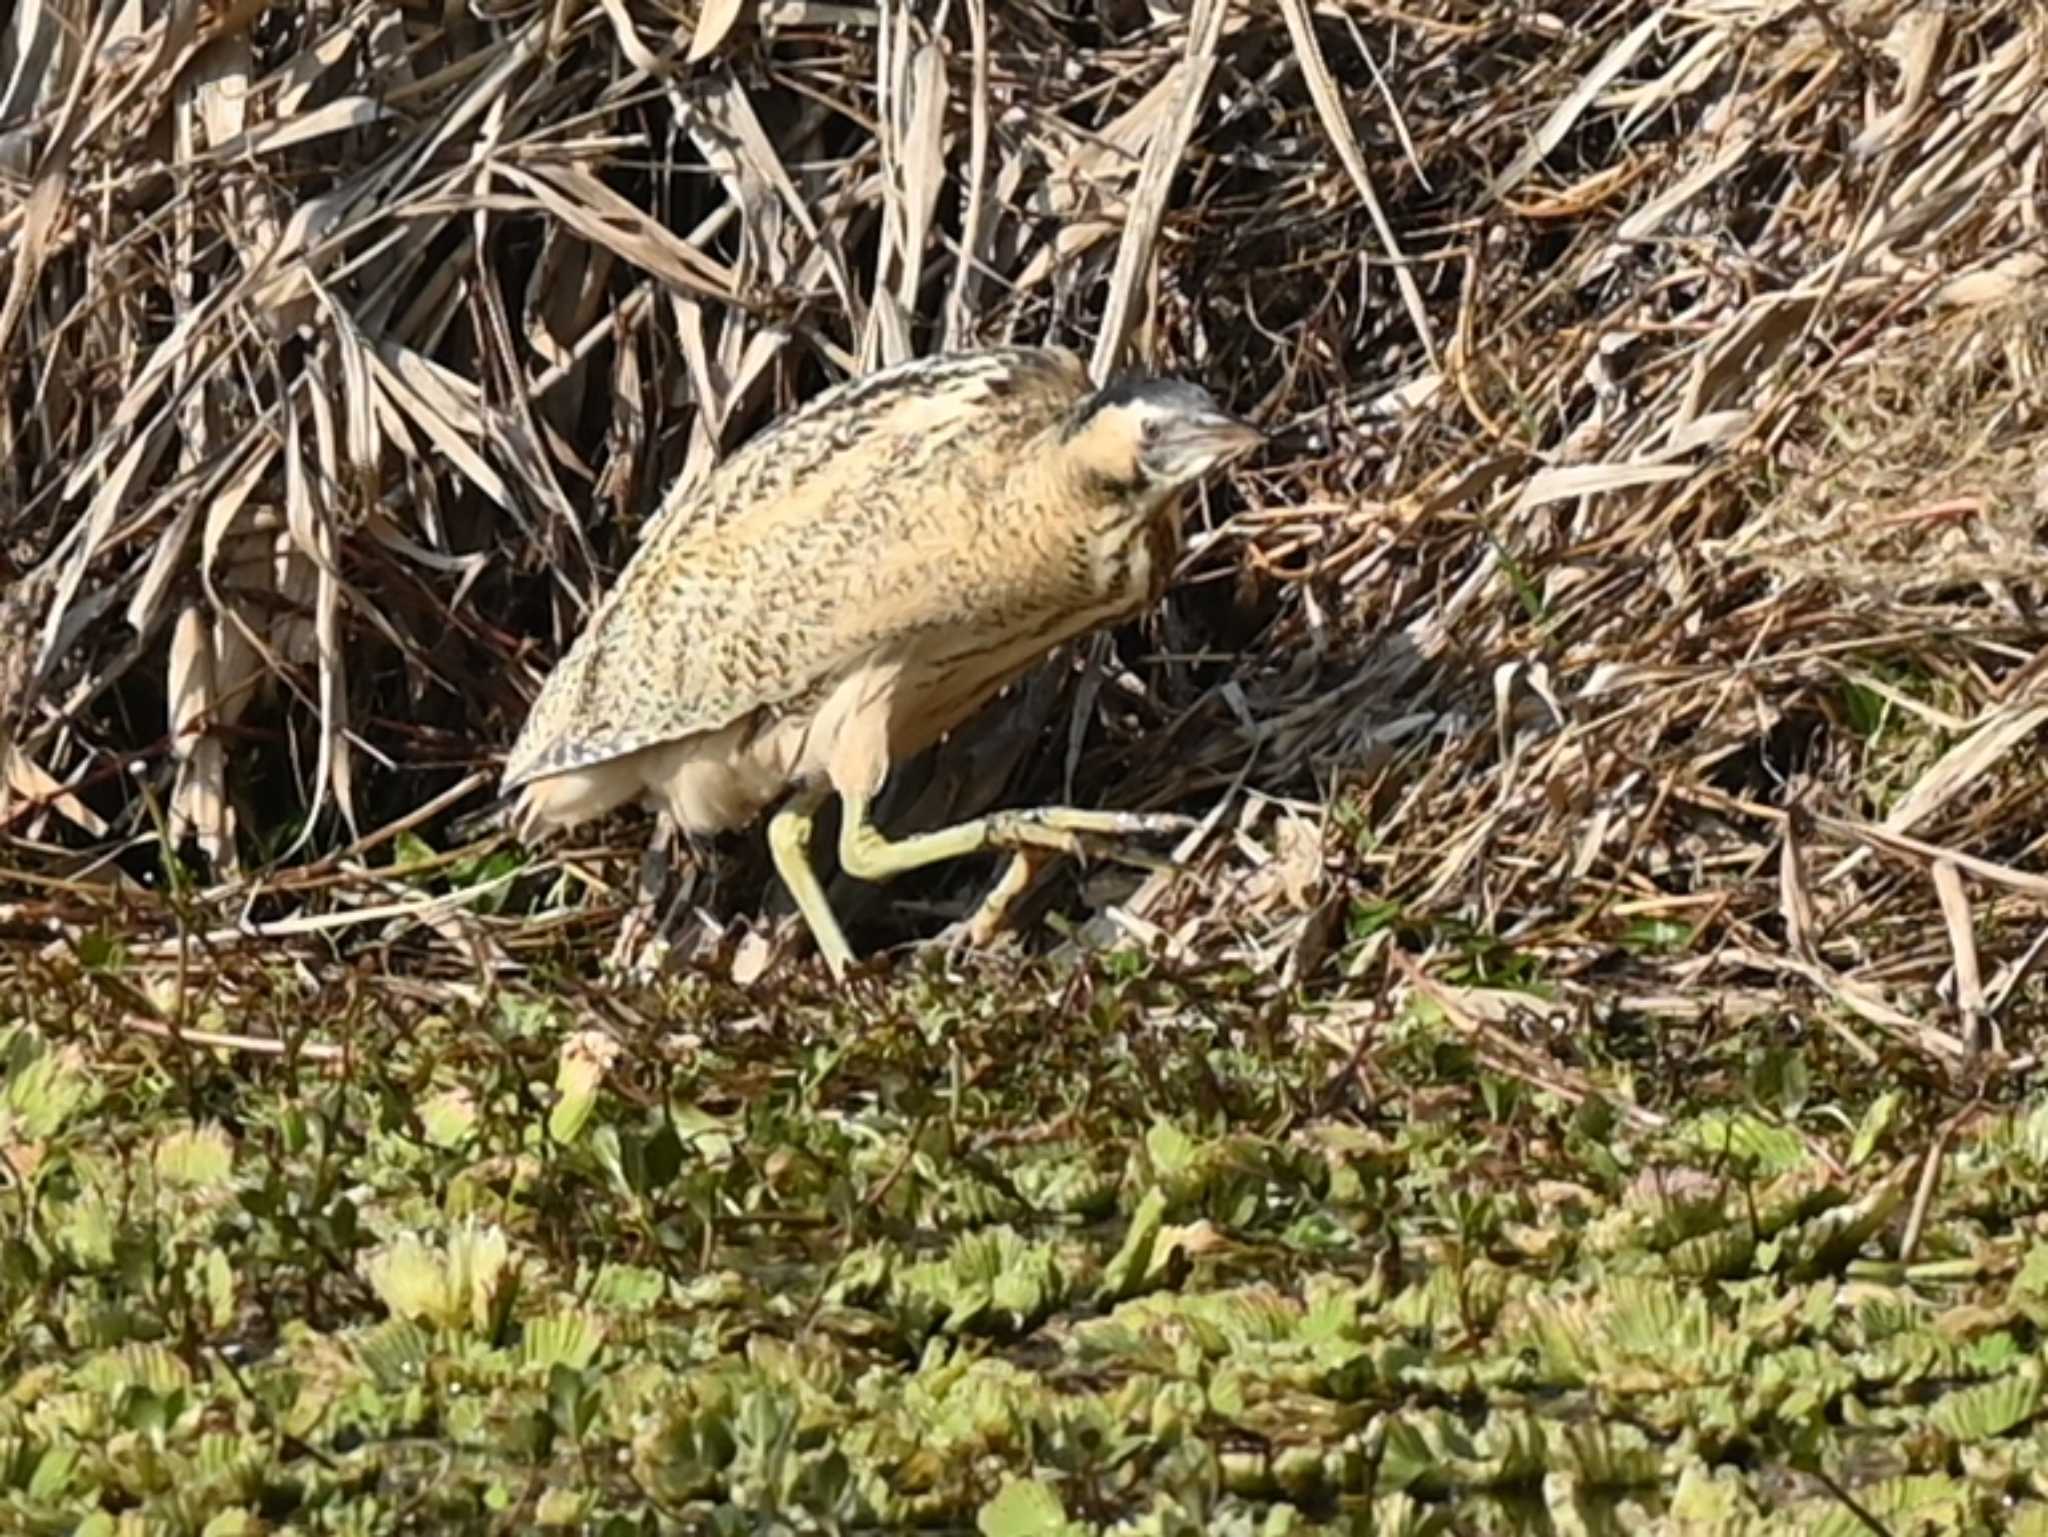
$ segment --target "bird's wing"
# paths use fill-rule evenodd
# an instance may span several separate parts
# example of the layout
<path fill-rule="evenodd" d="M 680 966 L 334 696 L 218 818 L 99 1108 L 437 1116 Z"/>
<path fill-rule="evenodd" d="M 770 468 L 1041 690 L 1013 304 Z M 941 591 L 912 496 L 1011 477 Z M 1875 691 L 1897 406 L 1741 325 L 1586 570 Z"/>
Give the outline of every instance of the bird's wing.
<path fill-rule="evenodd" d="M 661 517 L 541 691 L 505 765 L 503 788 L 603 762 L 797 701 L 861 655 L 892 627 L 888 572 L 901 573 L 954 537 L 975 537 L 983 523 L 978 493 L 997 486 L 1021 453 L 1089 392 L 1084 364 L 1064 348 L 1005 348 L 919 359 L 843 383 L 769 427 L 719 466 L 691 502 Z"/>

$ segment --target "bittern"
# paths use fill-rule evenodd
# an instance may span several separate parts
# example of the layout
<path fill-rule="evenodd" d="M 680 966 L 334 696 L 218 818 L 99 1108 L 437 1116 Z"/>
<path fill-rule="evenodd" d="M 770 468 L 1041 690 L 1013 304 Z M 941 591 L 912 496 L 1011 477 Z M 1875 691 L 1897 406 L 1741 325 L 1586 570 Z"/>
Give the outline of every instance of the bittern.
<path fill-rule="evenodd" d="M 1059 348 L 995 348 L 916 360 L 841 383 L 760 433 L 722 463 L 693 498 L 662 515 L 543 687 L 503 771 L 521 836 L 580 822 L 635 800 L 666 811 L 683 831 L 704 834 L 740 827 L 785 796 L 768 829 L 773 862 L 835 978 L 854 958 L 809 858 L 813 818 L 832 792 L 841 798 L 840 866 L 873 881 L 989 849 L 1012 859 L 969 931 L 985 939 L 1041 858 L 1186 826 L 1185 819 L 1058 807 L 1004 811 L 892 842 L 874 825 L 870 810 L 893 764 L 940 739 L 1061 642 L 1137 614 L 1161 595 L 1179 549 L 1178 493 L 1263 439 L 1194 384 L 1152 377 L 1093 387 L 1078 356 Z"/>

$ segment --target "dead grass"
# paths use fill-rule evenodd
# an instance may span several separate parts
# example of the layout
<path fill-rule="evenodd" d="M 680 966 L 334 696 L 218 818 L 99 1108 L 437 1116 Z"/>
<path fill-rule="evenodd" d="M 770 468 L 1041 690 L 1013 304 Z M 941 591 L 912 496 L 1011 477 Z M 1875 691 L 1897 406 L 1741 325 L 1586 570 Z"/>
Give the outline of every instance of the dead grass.
<path fill-rule="evenodd" d="M 134 1013 L 175 1025 L 193 976 L 232 991 L 238 955 L 296 968 L 313 997 L 368 973 L 467 988 L 602 942 L 615 914 L 574 878 L 497 913 L 512 872 L 433 852 L 455 813 L 475 808 L 536 684 L 643 526 L 744 434 L 834 375 L 945 346 L 1024 337 L 1196 376 L 1277 431 L 1275 450 L 1199 508 L 1183 583 L 1156 619 L 1051 666 L 896 785 L 884 818 L 904 826 L 1044 792 L 1209 812 L 1186 877 L 1150 880 L 1102 920 L 1185 965 L 1238 961 L 1396 1006 L 1414 987 L 1495 1032 L 1489 977 L 1534 978 L 1575 1017 L 1722 1020 L 1781 1010 L 1823 1021 L 1875 1064 L 1901 1049 L 1954 1069 L 2009 1023 L 2008 1055 L 2034 1060 L 2048 812 L 2029 759 L 2043 719 L 2041 136 L 2048 115 L 2048 7 L 1769 3 L 1577 6 L 1352 3 L 939 7 L 707 4 L 680 16 L 628 0 L 442 12 L 371 3 L 299 9 L 23 6 L 0 53 L 0 254 L 12 272 L 0 310 L 0 528 L 15 584 L 4 683 L 33 673 L 8 753 L 15 931 L 64 954 L 111 922 L 173 987 Z M 697 938 L 724 957 L 762 901 L 762 858 L 740 841 L 696 870 Z M 631 842 L 555 861 L 626 896 Z M 162 891 L 166 842 L 198 876 Z"/>

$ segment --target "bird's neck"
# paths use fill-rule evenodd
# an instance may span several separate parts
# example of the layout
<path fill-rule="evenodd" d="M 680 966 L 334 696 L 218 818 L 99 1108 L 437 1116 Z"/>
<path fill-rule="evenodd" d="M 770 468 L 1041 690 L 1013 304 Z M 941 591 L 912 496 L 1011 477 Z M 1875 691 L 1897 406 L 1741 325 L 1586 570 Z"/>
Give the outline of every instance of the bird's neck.
<path fill-rule="evenodd" d="M 1011 469 L 1012 503 L 1039 510 L 1030 537 L 1047 559 L 1074 571 L 1093 601 L 1118 612 L 1130 612 L 1155 600 L 1177 561 L 1181 518 L 1180 495 L 1139 491 L 1115 478 L 1116 458 L 1095 450 L 1096 445 L 1070 440 L 1060 452 L 1026 455 Z"/>

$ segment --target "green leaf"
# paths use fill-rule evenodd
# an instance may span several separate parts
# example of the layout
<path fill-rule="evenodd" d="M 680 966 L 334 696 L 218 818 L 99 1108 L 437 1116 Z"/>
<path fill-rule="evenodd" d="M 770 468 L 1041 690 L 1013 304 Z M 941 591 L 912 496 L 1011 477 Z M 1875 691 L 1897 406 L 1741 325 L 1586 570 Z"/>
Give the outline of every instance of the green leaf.
<path fill-rule="evenodd" d="M 414 831 L 407 830 L 399 833 L 392 843 L 393 864 L 399 867 L 426 864 L 437 858 L 437 851 Z M 420 878 L 416 875 L 410 878 L 416 880 Z"/>
<path fill-rule="evenodd" d="M 1941 1535 L 1981 1529 L 1964 1524 L 1971 1502 L 1967 1488 L 1944 1475 L 1893 1477 L 1857 1490 L 1861 1511 L 1849 1511 L 1831 1498 L 1824 1507 L 1816 1503 L 1809 1509 L 1826 1511 L 1808 1527 L 1814 1537 L 1869 1537 L 1868 1515 L 1876 1517 L 1888 1533 Z"/>
<path fill-rule="evenodd" d="M 528 1364 L 539 1366 L 563 1365 L 581 1370 L 592 1363 L 606 1336 L 601 1319 L 588 1314 L 563 1312 L 525 1322 L 521 1344 L 521 1356 Z"/>
<path fill-rule="evenodd" d="M 1126 1300 L 1141 1290 L 1150 1269 L 1153 1252 L 1167 1209 L 1167 1198 L 1156 1185 L 1146 1191 L 1131 1219 L 1122 1244 L 1105 1268 L 1097 1293 L 1099 1299 L 1108 1302 Z"/>
<path fill-rule="evenodd" d="M 608 1035 L 592 1029 L 574 1033 L 560 1048 L 555 1085 L 557 1099 L 548 1119 L 549 1134 L 556 1143 L 569 1144 L 577 1139 L 594 1108 L 605 1071 L 617 1056 L 618 1046 Z"/>
<path fill-rule="evenodd" d="M 1070 1525 L 1059 1497 L 1049 1486 L 1034 1479 L 1012 1479 L 1004 1484 L 998 1493 L 981 1507 L 977 1515 L 977 1528 L 983 1537 L 1063 1537 L 1080 1529 Z"/>
<path fill-rule="evenodd" d="M 366 1332 L 354 1342 L 355 1354 L 377 1383 L 389 1391 L 399 1391 L 417 1384 L 424 1375 L 433 1356 L 432 1344 L 425 1332 L 408 1319 L 394 1319 Z"/>
<path fill-rule="evenodd" d="M 1146 1154 L 1155 1172 L 1163 1178 L 1169 1178 L 1186 1172 L 1194 1166 L 1200 1154 L 1200 1144 L 1171 1122 L 1160 1120 L 1153 1123 L 1145 1137 Z"/>
<path fill-rule="evenodd" d="M 2015 1294 L 2033 1297 L 2048 1297 L 2048 1242 L 2038 1241 L 2031 1245 L 2011 1287 Z"/>
<path fill-rule="evenodd" d="M 1863 1115 L 1854 1136 L 1845 1163 L 1848 1169 L 1856 1169 L 1866 1162 L 1895 1118 L 1904 1098 L 1902 1092 L 1896 1089 L 1888 1089 L 1878 1095 Z"/>
<path fill-rule="evenodd" d="M 1967 1445 L 1990 1440 L 2033 1418 L 2041 1409 L 2043 1398 L 2043 1371 L 2038 1362 L 2028 1362 L 2028 1367 L 2004 1378 L 1955 1391 L 1944 1396 L 1932 1409 L 1929 1422 L 1949 1438 Z"/>
<path fill-rule="evenodd" d="M 469 1140 L 478 1124 L 479 1112 L 473 1094 L 465 1087 L 457 1086 L 423 1100 L 417 1107 L 428 1141 L 438 1148 L 453 1149 Z"/>
<path fill-rule="evenodd" d="M 1672 1498 L 1669 1515 L 1680 1533 L 1734 1530 L 1740 1521 L 1755 1517 L 1755 1507 L 1739 1472 L 1730 1466 L 1711 1470 L 1698 1460 L 1687 1460 Z"/>
<path fill-rule="evenodd" d="M 393 1314 L 444 1328 L 470 1327 L 487 1336 L 494 1333 L 508 1307 L 519 1273 L 504 1232 L 496 1227 L 471 1222 L 452 1235 L 440 1249 L 408 1236 L 374 1251 L 363 1260 L 362 1274 Z"/>
<path fill-rule="evenodd" d="M 54 1503 L 65 1496 L 81 1460 L 76 1448 L 61 1445 L 51 1447 L 39 1457 L 27 1483 L 27 1493 L 30 1499 L 38 1503 Z"/>
<path fill-rule="evenodd" d="M 631 1313 L 643 1312 L 659 1301 L 667 1289 L 667 1280 L 661 1272 L 651 1268 L 609 1262 L 600 1269 L 589 1301 L 602 1308 Z"/>
<path fill-rule="evenodd" d="M 1683 1136 L 1701 1151 L 1719 1157 L 1732 1155 L 1753 1162 L 1765 1175 L 1786 1173 L 1808 1162 L 1805 1144 L 1796 1132 L 1746 1111 L 1717 1109 L 1701 1114 L 1679 1130 Z"/>
<path fill-rule="evenodd" d="M 75 1046 L 51 1051 L 26 1031 L 10 1032 L 0 1053 L 6 1069 L 5 1085 L 0 1085 L 0 1150 L 12 1142 L 50 1138 L 95 1096 L 95 1085 L 85 1067 L 85 1057 Z"/>
<path fill-rule="evenodd" d="M 206 1126 L 173 1133 L 160 1139 L 155 1148 L 154 1162 L 159 1177 L 172 1186 L 199 1189 L 228 1183 L 233 1171 L 233 1148 L 225 1131 L 217 1126 Z"/>

